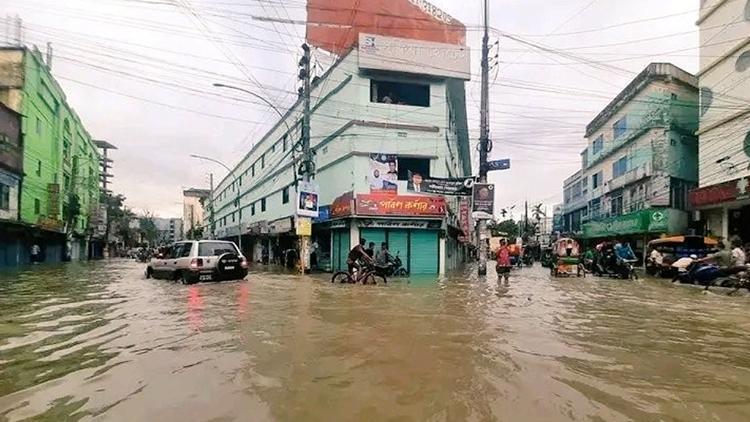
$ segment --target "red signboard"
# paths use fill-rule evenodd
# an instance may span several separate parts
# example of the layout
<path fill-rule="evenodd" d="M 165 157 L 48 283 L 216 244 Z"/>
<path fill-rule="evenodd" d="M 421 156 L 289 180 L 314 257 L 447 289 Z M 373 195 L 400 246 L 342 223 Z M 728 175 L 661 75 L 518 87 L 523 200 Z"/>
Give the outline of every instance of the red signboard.
<path fill-rule="evenodd" d="M 446 202 L 444 197 L 434 196 L 411 196 L 401 195 L 393 196 L 371 195 L 364 194 L 356 196 L 356 209 L 358 215 L 378 216 L 437 217 L 444 217 L 446 213 Z"/>
<path fill-rule="evenodd" d="M 358 42 L 360 32 L 364 33 L 458 45 L 465 45 L 466 29 L 464 25 L 426 0 L 307 0 L 307 41 L 314 46 L 339 55 L 344 54 Z"/>
<path fill-rule="evenodd" d="M 750 182 L 747 178 L 742 178 L 720 184 L 697 189 L 690 192 L 689 195 L 690 204 L 694 207 L 700 207 L 734 201 L 748 198 Z"/>
<path fill-rule="evenodd" d="M 330 218 L 339 218 L 353 215 L 353 204 L 354 196 L 353 192 L 348 192 L 335 199 L 333 203 L 330 208 Z"/>
<path fill-rule="evenodd" d="M 469 219 L 470 213 L 470 207 L 468 199 L 461 199 L 459 207 L 459 221 L 460 227 L 464 235 L 464 236 L 468 236 L 470 231 L 470 223 Z"/>

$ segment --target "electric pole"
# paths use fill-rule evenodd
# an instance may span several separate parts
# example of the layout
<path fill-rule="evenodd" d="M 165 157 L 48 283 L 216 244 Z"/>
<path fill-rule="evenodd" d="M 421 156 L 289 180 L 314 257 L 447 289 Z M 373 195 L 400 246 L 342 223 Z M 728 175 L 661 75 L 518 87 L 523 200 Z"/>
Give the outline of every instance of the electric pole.
<path fill-rule="evenodd" d="M 303 83 L 301 91 L 303 102 L 302 137 L 301 141 L 302 147 L 302 163 L 300 168 L 300 172 L 303 178 L 304 185 L 309 184 L 314 176 L 314 167 L 312 153 L 310 146 L 310 125 L 311 103 L 310 95 L 311 85 L 310 65 L 311 61 L 310 47 L 306 44 L 302 44 L 302 48 L 304 53 L 299 62 L 299 78 Z M 300 235 L 300 262 L 301 272 L 304 273 L 306 269 L 310 267 L 310 236 L 306 235 Z M 302 218 L 310 219 L 308 217 L 303 217 L 297 216 L 298 225 Z"/>
<path fill-rule="evenodd" d="M 484 0 L 484 31 L 482 43 L 481 80 L 481 100 L 480 123 L 479 174 L 479 183 L 487 183 L 487 162 L 489 147 L 489 41 L 489 5 L 488 0 Z M 487 274 L 487 243 L 483 237 L 486 231 L 487 223 L 485 219 L 480 219 L 478 223 L 478 233 L 476 237 L 478 242 L 479 259 L 478 274 L 482 276 Z"/>
<path fill-rule="evenodd" d="M 215 239 L 215 231 L 214 200 L 214 196 L 213 194 L 214 190 L 214 186 L 213 173 L 209 173 L 209 183 L 210 187 L 209 194 L 209 221 L 210 239 Z"/>

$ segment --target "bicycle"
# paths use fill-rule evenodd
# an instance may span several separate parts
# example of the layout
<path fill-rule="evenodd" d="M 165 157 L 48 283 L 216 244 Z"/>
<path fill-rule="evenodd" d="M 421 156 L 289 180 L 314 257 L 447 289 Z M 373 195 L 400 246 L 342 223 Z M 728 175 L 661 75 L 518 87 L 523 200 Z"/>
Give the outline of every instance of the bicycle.
<path fill-rule="evenodd" d="M 353 274 L 348 271 L 341 271 L 337 272 L 332 276 L 331 281 L 333 283 L 341 283 L 356 284 L 361 282 L 363 284 L 371 284 L 375 285 L 380 284 L 387 284 L 387 280 L 385 276 L 382 272 L 379 272 L 376 266 L 369 264 L 365 264 L 360 271 L 357 271 L 357 274 Z"/>

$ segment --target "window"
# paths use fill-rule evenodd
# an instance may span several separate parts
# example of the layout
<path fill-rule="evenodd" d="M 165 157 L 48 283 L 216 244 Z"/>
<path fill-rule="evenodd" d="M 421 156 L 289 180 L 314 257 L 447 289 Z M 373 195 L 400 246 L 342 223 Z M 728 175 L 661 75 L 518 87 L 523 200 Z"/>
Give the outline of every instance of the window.
<path fill-rule="evenodd" d="M 377 80 L 372 79 L 371 82 L 371 102 L 375 103 L 379 103 L 428 107 L 430 106 L 430 85 L 405 82 L 396 82 Z"/>
<path fill-rule="evenodd" d="M 271 151 L 272 153 L 275 152 L 276 148 L 276 144 L 273 144 L 271 147 Z"/>
<path fill-rule="evenodd" d="M 254 163 L 251 167 L 251 177 L 255 177 L 255 165 Z"/>
<path fill-rule="evenodd" d="M 10 186 L 0 183 L 0 210 L 8 211 L 10 208 Z"/>
<path fill-rule="evenodd" d="M 179 257 L 189 257 L 191 254 L 193 244 L 191 243 L 183 243 L 182 246 L 179 251 Z"/>
<path fill-rule="evenodd" d="M 235 214 L 237 213 L 233 212 L 231 215 L 232 223 L 235 223 L 236 221 L 236 216 Z"/>
<path fill-rule="evenodd" d="M 262 198 L 261 201 L 261 212 L 265 212 L 266 210 L 266 198 Z"/>
<path fill-rule="evenodd" d="M 582 168 L 585 169 L 588 167 L 588 149 L 584 149 L 582 153 L 581 152 L 582 164 Z"/>
<path fill-rule="evenodd" d="M 614 139 L 618 139 L 619 138 L 625 134 L 627 130 L 627 121 L 626 117 L 624 117 L 614 123 L 613 127 L 614 135 Z"/>
<path fill-rule="evenodd" d="M 601 135 L 595 139 L 592 145 L 592 154 L 596 154 L 602 151 L 603 147 L 604 139 L 603 135 Z"/>
<path fill-rule="evenodd" d="M 284 135 L 282 143 L 283 143 L 283 148 L 282 146 L 284 153 L 287 149 L 288 135 Z"/>
<path fill-rule="evenodd" d="M 242 174 L 238 179 L 239 186 L 243 185 L 242 184 Z"/>
<path fill-rule="evenodd" d="M 43 126 L 42 121 L 38 116 L 36 119 L 36 134 L 41 135 L 42 135 L 42 130 Z"/>
<path fill-rule="evenodd" d="M 36 215 L 39 215 L 41 211 L 41 204 L 39 199 L 35 199 L 34 202 L 34 210 Z"/>
<path fill-rule="evenodd" d="M 601 171 L 591 176 L 592 180 L 592 189 L 595 189 L 602 185 L 602 173 Z"/>
<path fill-rule="evenodd" d="M 263 154 L 260 159 L 261 165 L 261 169 L 265 168 L 265 154 Z"/>
<path fill-rule="evenodd" d="M 41 177 L 42 171 L 42 163 L 39 159 L 37 163 L 36 175 L 40 177 Z"/>
<path fill-rule="evenodd" d="M 200 242 L 198 251 L 198 255 L 207 257 L 210 256 L 218 256 L 222 255 L 226 253 L 238 253 L 238 251 L 234 244 L 230 242 L 211 241 L 209 242 Z"/>
<path fill-rule="evenodd" d="M 627 157 L 622 157 L 622 158 L 613 163 L 613 179 L 621 176 L 627 173 Z"/>
<path fill-rule="evenodd" d="M 289 203 L 289 188 L 288 186 L 282 189 L 282 204 L 286 204 Z"/>
<path fill-rule="evenodd" d="M 612 197 L 611 202 L 611 216 L 617 216 L 622 215 L 623 211 L 623 200 L 622 191 L 615 195 L 617 196 Z"/>
<path fill-rule="evenodd" d="M 398 168 L 398 180 L 404 181 L 409 180 L 409 174 L 418 174 L 424 177 L 429 177 L 430 173 L 430 159 L 424 158 L 403 158 L 399 157 Z"/>
<path fill-rule="evenodd" d="M 253 217 L 256 213 L 256 206 L 254 202 L 252 205 L 251 203 L 251 214 Z"/>

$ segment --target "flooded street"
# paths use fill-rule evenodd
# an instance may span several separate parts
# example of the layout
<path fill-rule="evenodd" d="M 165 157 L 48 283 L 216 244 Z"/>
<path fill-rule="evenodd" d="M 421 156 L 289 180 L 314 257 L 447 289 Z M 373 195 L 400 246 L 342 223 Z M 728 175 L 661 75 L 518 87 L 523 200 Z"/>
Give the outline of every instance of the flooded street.
<path fill-rule="evenodd" d="M 477 282 L 471 271 L 444 279 L 420 279 L 376 287 L 331 285 L 326 275 L 306 277 L 251 272 L 246 281 L 186 286 L 142 277 L 143 266 L 127 260 L 37 268 L 26 272 L 0 274 L 0 420 L 159 420 L 163 421 L 300 420 L 333 421 L 337 420 L 668 421 L 750 421 L 750 298 L 714 294 L 654 281 L 627 282 L 595 279 L 550 279 L 547 271 L 539 267 L 514 271 L 509 288 L 498 288 L 496 283 Z"/>

